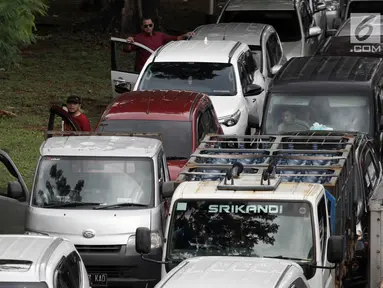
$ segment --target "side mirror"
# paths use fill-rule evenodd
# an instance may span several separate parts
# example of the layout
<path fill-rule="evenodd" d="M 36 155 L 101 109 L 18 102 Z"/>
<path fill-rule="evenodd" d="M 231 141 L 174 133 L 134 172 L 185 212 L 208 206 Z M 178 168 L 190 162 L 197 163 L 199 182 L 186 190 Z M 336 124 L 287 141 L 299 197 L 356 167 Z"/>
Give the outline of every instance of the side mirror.
<path fill-rule="evenodd" d="M 175 182 L 171 181 L 167 181 L 169 182 L 163 182 L 161 189 L 162 196 L 165 198 L 170 198 L 172 197 L 175 190 Z"/>
<path fill-rule="evenodd" d="M 337 264 L 341 263 L 343 261 L 344 253 L 344 241 L 343 236 L 330 236 L 329 240 L 328 238 L 327 258 L 330 263 Z"/>
<path fill-rule="evenodd" d="M 272 67 L 271 70 L 271 74 L 274 75 L 282 68 L 282 65 L 276 65 Z"/>
<path fill-rule="evenodd" d="M 115 92 L 119 93 L 120 94 L 128 92 L 132 91 L 131 90 L 131 83 L 125 82 L 119 82 L 119 83 L 115 85 Z"/>
<path fill-rule="evenodd" d="M 250 128 L 254 128 L 258 130 L 260 129 L 259 118 L 258 116 L 253 115 L 249 114 L 248 119 L 248 125 Z"/>
<path fill-rule="evenodd" d="M 317 3 L 315 10 L 314 14 L 315 13 L 320 12 L 326 10 L 326 4 L 322 2 L 318 2 L 320 3 Z"/>
<path fill-rule="evenodd" d="M 15 199 L 20 201 L 24 201 L 26 200 L 24 191 L 23 190 L 21 185 L 18 181 L 8 182 L 7 192 L 7 196 L 10 198 Z"/>
<path fill-rule="evenodd" d="M 309 30 L 309 37 L 314 37 L 318 36 L 322 33 L 322 29 L 320 27 L 316 26 L 317 27 L 311 27 Z"/>
<path fill-rule="evenodd" d="M 244 94 L 245 97 L 250 96 L 254 96 L 258 95 L 264 91 L 264 89 L 258 85 L 256 84 L 252 84 L 248 85 L 245 93 Z"/>
<path fill-rule="evenodd" d="M 140 227 L 136 229 L 135 240 L 135 248 L 137 253 L 142 254 L 149 254 L 151 251 L 151 230 L 145 227 Z"/>

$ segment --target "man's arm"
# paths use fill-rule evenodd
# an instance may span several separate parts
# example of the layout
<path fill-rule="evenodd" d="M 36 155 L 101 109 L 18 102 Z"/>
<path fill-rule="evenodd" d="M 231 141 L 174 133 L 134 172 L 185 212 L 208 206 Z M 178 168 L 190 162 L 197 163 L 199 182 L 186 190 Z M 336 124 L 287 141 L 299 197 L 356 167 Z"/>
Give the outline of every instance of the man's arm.
<path fill-rule="evenodd" d="M 163 41 L 163 45 L 164 45 L 172 41 L 184 40 L 193 35 L 194 35 L 194 32 L 188 32 L 184 34 L 179 36 L 173 36 L 163 33 L 162 32 Z"/>

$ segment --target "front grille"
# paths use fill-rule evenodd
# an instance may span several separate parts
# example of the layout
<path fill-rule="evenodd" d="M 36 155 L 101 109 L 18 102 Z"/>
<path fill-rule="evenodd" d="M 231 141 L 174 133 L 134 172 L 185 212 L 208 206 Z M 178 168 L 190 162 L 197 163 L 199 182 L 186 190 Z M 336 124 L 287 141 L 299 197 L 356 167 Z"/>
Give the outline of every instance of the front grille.
<path fill-rule="evenodd" d="M 86 266 L 86 269 L 88 273 L 102 274 L 107 274 L 108 279 L 109 278 L 129 278 L 133 276 L 133 274 L 135 267 L 131 266 Z"/>
<path fill-rule="evenodd" d="M 121 251 L 121 249 L 122 245 L 75 245 L 76 248 L 79 253 L 117 253 Z"/>

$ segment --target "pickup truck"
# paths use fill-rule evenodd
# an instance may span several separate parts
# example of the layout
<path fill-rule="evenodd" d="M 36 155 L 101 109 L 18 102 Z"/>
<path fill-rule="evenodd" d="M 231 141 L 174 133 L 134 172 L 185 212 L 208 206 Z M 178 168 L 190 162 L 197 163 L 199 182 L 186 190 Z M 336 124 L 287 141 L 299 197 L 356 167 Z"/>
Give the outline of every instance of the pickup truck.
<path fill-rule="evenodd" d="M 166 237 L 164 250 L 162 275 L 171 270 L 175 262 L 204 253 L 210 255 L 234 255 L 245 254 L 249 256 L 260 255 L 265 257 L 286 258 L 299 263 L 305 271 L 306 278 L 313 287 L 324 287 L 324 283 L 334 281 L 334 285 L 348 285 L 353 282 L 355 274 L 361 274 L 359 269 L 352 269 L 356 261 L 354 254 L 358 230 L 368 233 L 368 216 L 366 212 L 369 197 L 375 192 L 382 177 L 380 162 L 374 156 L 374 149 L 368 137 L 363 134 L 353 135 L 330 132 L 326 134 L 313 132 L 293 135 L 267 135 L 237 136 L 245 139 L 234 149 L 231 142 L 233 136 L 215 135 L 208 135 L 192 155 L 174 184 L 177 187 L 173 196 L 165 233 Z M 175 236 L 182 232 L 185 237 L 192 237 L 192 249 L 182 242 L 175 244 Z M 265 218 L 252 224 L 248 214 L 252 211 Z M 235 169 L 243 170 L 238 179 L 229 176 L 227 171 Z M 341 262 L 333 276 L 328 268 L 330 263 L 336 263 Z M 277 173 L 267 185 L 263 185 L 264 175 Z M 338 244 L 346 249 L 343 257 L 336 256 Z M 196 228 L 204 230 L 203 236 L 195 238 Z M 368 256 L 364 250 L 361 256 L 364 261 Z M 254 235 L 255 240 L 250 241 L 246 235 Z M 232 219 L 232 223 L 223 221 L 224 217 Z M 137 240 L 141 232 L 140 227 L 136 233 Z M 135 243 L 148 241 L 144 237 Z M 147 251 L 138 247 L 138 252 L 142 253 Z M 277 219 L 272 214 L 283 214 Z M 289 222 L 296 218 L 301 223 Z M 283 234 L 284 227 L 290 227 Z M 306 207 L 298 206 L 306 202 Z M 313 219 L 303 223 L 306 218 Z M 310 245 L 309 239 L 316 245 Z M 228 239 L 225 232 L 231 235 Z M 247 231 L 245 235 L 239 231 Z M 269 235 L 261 231 L 269 231 Z M 327 252 L 333 248 L 333 253 Z"/>

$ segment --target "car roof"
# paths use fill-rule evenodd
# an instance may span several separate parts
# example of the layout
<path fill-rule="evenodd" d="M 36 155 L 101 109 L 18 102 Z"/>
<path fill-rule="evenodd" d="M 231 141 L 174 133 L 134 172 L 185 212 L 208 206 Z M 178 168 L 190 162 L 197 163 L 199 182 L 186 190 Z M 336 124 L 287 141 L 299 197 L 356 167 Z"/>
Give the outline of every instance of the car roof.
<path fill-rule="evenodd" d="M 327 93 L 328 89 L 342 93 L 349 93 L 342 84 L 347 84 L 355 93 L 359 89 L 365 91 L 366 87 L 370 87 L 373 80 L 382 66 L 382 59 L 370 57 L 342 56 L 315 56 L 311 57 L 298 57 L 290 59 L 282 68 L 273 79 L 269 90 L 274 92 L 303 91 L 300 89 L 306 89 L 313 92 L 313 85 L 320 85 L 321 89 L 314 92 L 318 94 L 323 93 Z"/>
<path fill-rule="evenodd" d="M 351 31 L 351 18 L 349 18 L 345 20 L 345 21 L 335 34 L 335 37 L 340 36 L 346 36 L 350 38 L 351 35 L 355 34 L 355 31 Z M 373 22 L 369 21 L 369 24 L 374 27 L 379 27 L 380 31 L 380 35 L 383 35 L 383 18 L 381 17 L 377 17 L 380 19 L 375 18 Z M 365 17 L 359 17 L 353 16 L 352 18 L 355 22 L 356 24 L 361 22 Z M 374 35 L 377 35 L 375 34 L 377 30 L 374 28 Z M 383 0 L 382 3 L 383 5 Z"/>
<path fill-rule="evenodd" d="M 65 137 L 53 137 L 49 138 L 41 145 L 40 150 L 41 156 L 84 156 L 107 157 L 154 157 L 163 145 L 158 139 L 142 137 L 118 136 L 67 136 Z"/>
<path fill-rule="evenodd" d="M 195 257 L 187 259 L 183 261 L 169 272 L 155 287 L 177 288 L 180 287 L 186 288 L 203 287 L 231 288 L 232 287 L 249 287 L 249 284 L 257 283 L 257 286 L 265 288 L 274 288 L 282 277 L 292 279 L 303 273 L 301 268 L 295 263 L 285 260 L 254 257 L 249 257 L 208 256 L 204 257 Z"/>
<path fill-rule="evenodd" d="M 119 97 L 115 98 L 110 107 L 105 113 L 102 120 L 122 120 L 126 119 L 147 120 L 164 120 L 187 121 L 191 121 L 192 114 L 198 103 L 202 101 L 207 102 L 211 99 L 205 94 L 197 92 L 168 90 L 153 90 L 149 91 L 135 91 L 122 94 Z"/>
<path fill-rule="evenodd" d="M 373 47 L 378 50 L 374 53 L 369 49 L 364 52 L 354 52 L 355 47 L 355 43 L 350 43 L 350 36 L 334 36 L 323 48 L 319 55 L 338 56 L 345 56 L 368 57 L 383 57 L 383 43 L 372 44 L 372 45 L 368 47 Z"/>
<path fill-rule="evenodd" d="M 46 236 L 20 235 L 0 235 L 0 258 L 3 262 L 2 265 L 6 265 L 6 260 L 10 260 L 10 264 L 13 266 L 19 266 L 20 272 L 22 275 L 22 281 L 40 281 L 40 272 L 41 264 L 47 263 L 57 247 L 64 239 Z M 0 269 L 0 282 L 10 278 L 14 281 L 20 277 L 17 270 L 7 271 Z M 26 263 L 22 261 L 29 261 L 33 263 Z M 28 271 L 24 271 L 24 266 L 26 270 L 29 267 Z M 18 263 L 14 261 L 21 261 Z"/>
<path fill-rule="evenodd" d="M 254 188 L 254 190 L 247 189 L 223 190 L 217 189 L 220 182 L 214 181 L 186 181 L 180 183 L 175 192 L 173 198 L 174 200 L 179 199 L 246 199 L 289 200 L 310 200 L 315 201 L 323 190 L 323 185 L 319 184 L 311 183 L 283 182 L 278 185 L 277 188 L 271 191 L 265 191 L 260 188 Z M 235 184 L 240 185 L 240 181 L 244 181 L 244 183 L 261 183 L 261 175 L 248 175 L 250 176 L 241 175 L 240 178 L 235 180 Z M 273 180 L 271 180 L 271 184 L 274 185 Z"/>
<path fill-rule="evenodd" d="M 271 25 L 259 23 L 220 23 L 218 24 L 213 24 L 203 25 L 198 27 L 194 30 L 195 34 L 191 39 L 194 40 L 204 40 L 206 36 L 208 40 L 224 40 L 239 41 L 245 43 L 249 45 L 261 46 L 261 38 L 263 34 L 267 27 L 272 27 Z"/>
<path fill-rule="evenodd" d="M 231 0 L 228 4 L 225 10 L 228 11 L 240 11 L 263 10 L 295 10 L 294 6 L 295 0 L 277 0 L 273 1 L 267 0 Z"/>
<path fill-rule="evenodd" d="M 231 53 L 233 53 L 242 45 L 247 45 L 232 41 L 211 41 L 189 40 L 185 40 L 181 41 L 173 41 L 154 52 L 157 53 L 154 58 L 153 62 L 194 62 L 217 63 L 229 63 Z"/>

